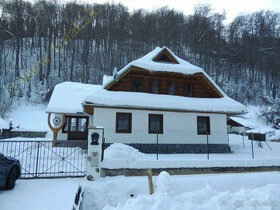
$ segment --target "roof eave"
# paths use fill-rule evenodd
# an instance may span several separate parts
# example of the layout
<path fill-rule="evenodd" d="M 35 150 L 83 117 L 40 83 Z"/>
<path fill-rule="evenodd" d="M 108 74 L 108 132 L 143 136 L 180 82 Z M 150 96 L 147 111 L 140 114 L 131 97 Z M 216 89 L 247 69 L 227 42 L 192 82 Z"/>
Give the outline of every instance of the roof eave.
<path fill-rule="evenodd" d="M 163 108 L 165 107 L 160 108 L 156 107 L 142 106 L 122 105 L 116 105 L 100 104 L 88 102 L 83 102 L 83 106 L 86 105 L 92 106 L 94 107 L 98 107 L 103 108 L 101 107 L 112 108 L 117 108 L 130 109 L 134 109 L 153 110 L 161 111 L 180 112 L 189 112 L 208 113 L 224 114 L 229 115 L 236 115 L 243 114 L 246 112 L 242 111 L 237 111 L 233 112 L 229 111 L 223 111 L 213 110 L 215 111 L 207 110 L 189 109 L 168 108 Z"/>

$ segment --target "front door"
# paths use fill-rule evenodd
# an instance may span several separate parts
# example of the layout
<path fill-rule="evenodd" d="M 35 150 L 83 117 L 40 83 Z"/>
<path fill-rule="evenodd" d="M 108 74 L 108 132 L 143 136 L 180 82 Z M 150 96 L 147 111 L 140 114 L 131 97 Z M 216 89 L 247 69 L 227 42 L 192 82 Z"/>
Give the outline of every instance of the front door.
<path fill-rule="evenodd" d="M 86 116 L 67 116 L 66 119 L 66 123 L 64 127 L 64 132 L 67 133 L 68 133 L 68 140 L 87 140 L 88 136 L 88 117 Z"/>

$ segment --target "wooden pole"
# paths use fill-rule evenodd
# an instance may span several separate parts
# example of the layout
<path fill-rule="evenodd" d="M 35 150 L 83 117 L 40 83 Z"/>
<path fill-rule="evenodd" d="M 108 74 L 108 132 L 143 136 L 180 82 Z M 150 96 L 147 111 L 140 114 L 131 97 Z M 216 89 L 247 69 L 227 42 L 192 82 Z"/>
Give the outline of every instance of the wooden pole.
<path fill-rule="evenodd" d="M 152 170 L 150 169 L 148 169 L 148 177 L 149 189 L 149 193 L 152 194 L 154 193 L 153 183 L 152 176 Z"/>
<path fill-rule="evenodd" d="M 53 147 L 56 147 L 56 142 L 58 133 L 63 127 L 65 123 L 65 116 L 63 113 L 63 117 L 61 125 L 57 128 L 54 128 L 51 124 L 50 120 L 51 116 L 51 113 L 48 113 L 48 125 L 52 131 L 53 133 Z"/>

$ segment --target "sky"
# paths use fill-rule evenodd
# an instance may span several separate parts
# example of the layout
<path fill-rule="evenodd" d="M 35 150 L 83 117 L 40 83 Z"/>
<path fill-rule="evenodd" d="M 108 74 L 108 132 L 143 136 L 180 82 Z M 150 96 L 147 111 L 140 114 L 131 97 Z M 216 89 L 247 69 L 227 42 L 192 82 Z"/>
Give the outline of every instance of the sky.
<path fill-rule="evenodd" d="M 221 13 L 225 10 L 227 18 L 225 24 L 231 22 L 234 18 L 240 14 L 250 13 L 261 10 L 265 10 L 280 11 L 280 0 L 108 0 L 78 0 L 78 2 L 99 3 L 112 2 L 117 3 L 121 3 L 129 8 L 130 12 L 131 11 L 142 8 L 150 11 L 164 6 L 167 6 L 183 12 L 187 15 L 189 14 L 193 14 L 194 8 L 195 5 L 208 3 L 212 6 L 215 12 Z M 61 0 L 62 2 L 66 2 L 71 0 Z"/>

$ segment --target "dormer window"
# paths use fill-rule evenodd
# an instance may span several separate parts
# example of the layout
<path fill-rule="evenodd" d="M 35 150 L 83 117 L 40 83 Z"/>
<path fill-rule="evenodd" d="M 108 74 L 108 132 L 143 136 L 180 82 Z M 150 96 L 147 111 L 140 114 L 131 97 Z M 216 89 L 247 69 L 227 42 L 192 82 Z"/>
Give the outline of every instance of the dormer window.
<path fill-rule="evenodd" d="M 175 95 L 176 93 L 176 87 L 175 82 L 170 82 L 169 85 L 169 95 Z"/>
<path fill-rule="evenodd" d="M 188 97 L 192 97 L 193 93 L 192 95 L 192 83 L 185 83 L 184 86 L 184 96 Z"/>
<path fill-rule="evenodd" d="M 158 92 L 159 88 L 159 84 L 158 80 L 153 80 L 152 82 L 151 91 L 152 93 L 157 94 L 158 94 L 159 90 Z"/>
<path fill-rule="evenodd" d="M 135 78 L 133 82 L 133 91 L 136 92 L 142 92 L 142 79 L 138 78 Z"/>

